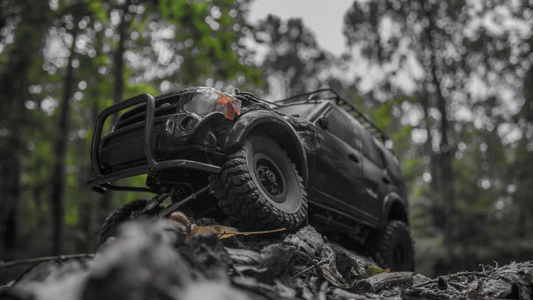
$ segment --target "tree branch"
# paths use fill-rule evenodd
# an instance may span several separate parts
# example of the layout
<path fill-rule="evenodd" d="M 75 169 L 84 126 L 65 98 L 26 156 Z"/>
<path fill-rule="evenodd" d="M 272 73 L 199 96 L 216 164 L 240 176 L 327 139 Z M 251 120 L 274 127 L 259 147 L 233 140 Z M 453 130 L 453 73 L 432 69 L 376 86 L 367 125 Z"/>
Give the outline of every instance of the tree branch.
<path fill-rule="evenodd" d="M 56 260 L 64 260 L 78 258 L 93 258 L 95 254 L 89 253 L 87 254 L 83 254 L 63 255 L 55 256 L 43 257 L 27 259 L 20 259 L 7 262 L 0 261 L 0 268 L 16 266 L 16 265 L 29 264 L 47 261 Z"/>

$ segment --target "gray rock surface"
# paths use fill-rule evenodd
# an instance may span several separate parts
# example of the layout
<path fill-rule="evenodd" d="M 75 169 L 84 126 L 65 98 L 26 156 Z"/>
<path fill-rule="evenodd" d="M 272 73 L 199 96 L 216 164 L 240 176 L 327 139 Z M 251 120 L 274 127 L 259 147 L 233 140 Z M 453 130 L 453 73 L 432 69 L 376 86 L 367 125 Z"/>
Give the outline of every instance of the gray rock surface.
<path fill-rule="evenodd" d="M 101 300 L 114 299 L 192 299 L 406 299 L 531 299 L 533 288 L 533 261 L 514 263 L 500 267 L 485 266 L 478 272 L 464 272 L 443 276 L 433 279 L 407 272 L 385 273 L 369 277 L 365 270 L 375 262 L 330 243 L 309 225 L 292 234 L 271 234 L 267 236 L 234 237 L 220 240 L 215 232 L 193 235 L 185 242 L 183 231 L 185 227 L 173 221 L 144 221 L 124 224 L 120 229 L 116 238 L 109 239 L 100 249 L 94 258 L 61 259 L 41 263 L 33 267 L 9 285 L 0 288 L 0 299 L 42 300 L 46 299 Z"/>

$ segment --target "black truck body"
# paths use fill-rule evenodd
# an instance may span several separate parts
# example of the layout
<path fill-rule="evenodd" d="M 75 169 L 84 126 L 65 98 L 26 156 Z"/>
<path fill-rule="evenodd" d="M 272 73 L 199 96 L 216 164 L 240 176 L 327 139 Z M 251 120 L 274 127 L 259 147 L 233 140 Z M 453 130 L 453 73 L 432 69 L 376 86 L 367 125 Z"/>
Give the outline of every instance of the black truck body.
<path fill-rule="evenodd" d="M 358 110 L 335 93 L 331 98 L 315 97 L 329 91 L 324 90 L 274 102 L 262 100 L 249 93 L 237 92 L 231 95 L 206 87 L 185 89 L 155 97 L 148 94 L 142 94 L 105 109 L 97 118 L 91 153 L 92 165 L 92 179 L 87 184 L 98 191 L 117 190 L 150 191 L 156 194 L 172 194 L 177 208 L 186 195 L 202 189 L 211 191 L 212 195 L 186 200 L 196 215 L 209 215 L 213 210 L 203 210 L 208 206 L 225 213 L 231 222 L 244 227 L 295 227 L 301 224 L 308 215 L 311 222 L 318 222 L 348 233 L 360 243 L 373 243 L 378 252 L 387 252 L 386 246 L 380 246 L 382 235 L 396 231 L 407 231 L 406 243 L 399 242 L 402 253 L 396 269 L 412 269 L 412 242 L 408 228 L 408 201 L 403 177 L 396 158 L 388 147 L 391 143 L 384 133 Z M 116 185 L 117 180 L 147 173 L 146 188 Z M 103 136 L 104 122 L 113 114 L 119 115 L 109 134 Z M 385 265 L 393 265 L 391 258 L 385 258 Z"/>

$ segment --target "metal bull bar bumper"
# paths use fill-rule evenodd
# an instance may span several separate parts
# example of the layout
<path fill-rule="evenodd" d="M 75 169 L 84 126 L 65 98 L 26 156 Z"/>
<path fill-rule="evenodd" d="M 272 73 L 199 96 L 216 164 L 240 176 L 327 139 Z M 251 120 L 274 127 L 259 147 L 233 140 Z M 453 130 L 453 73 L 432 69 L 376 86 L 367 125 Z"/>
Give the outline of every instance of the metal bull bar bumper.
<path fill-rule="evenodd" d="M 152 130 L 154 126 L 155 112 L 155 101 L 152 95 L 145 93 L 123 101 L 105 109 L 98 115 L 93 136 L 91 150 L 92 179 L 87 181 L 86 185 L 99 192 L 105 192 L 106 189 L 116 190 L 139 191 L 151 191 L 147 188 L 139 187 L 119 186 L 111 184 L 111 182 L 121 179 L 163 170 L 177 168 L 188 169 L 217 174 L 221 172 L 221 168 L 215 165 L 184 159 L 176 159 L 161 161 L 156 161 L 154 155 L 155 150 L 152 144 Z M 146 105 L 143 136 L 144 145 L 143 149 L 146 163 L 141 165 L 111 172 L 107 174 L 102 174 L 102 167 L 100 161 L 100 153 L 102 149 L 101 141 L 104 124 L 108 117 L 125 109 L 130 108 L 144 102 Z"/>

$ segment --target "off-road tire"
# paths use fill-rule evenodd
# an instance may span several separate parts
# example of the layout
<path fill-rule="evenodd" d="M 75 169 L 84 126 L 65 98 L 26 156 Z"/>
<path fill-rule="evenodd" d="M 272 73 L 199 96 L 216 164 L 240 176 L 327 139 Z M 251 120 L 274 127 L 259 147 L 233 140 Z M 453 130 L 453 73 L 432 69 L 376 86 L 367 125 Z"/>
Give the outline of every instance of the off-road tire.
<path fill-rule="evenodd" d="M 390 220 L 384 228 L 379 231 L 376 243 L 376 248 L 378 256 L 378 261 L 381 260 L 384 268 L 390 268 L 391 271 L 414 271 L 414 255 L 413 240 L 408 226 L 405 222 L 397 220 Z"/>
<path fill-rule="evenodd" d="M 283 228 L 294 229 L 304 221 L 307 213 L 307 196 L 302 180 L 295 166 L 285 152 L 274 140 L 263 134 L 251 134 L 239 149 L 227 156 L 227 160 L 220 176 L 211 176 L 212 188 L 219 205 L 232 225 L 240 229 L 248 229 L 263 230 Z"/>
<path fill-rule="evenodd" d="M 139 199 L 127 203 L 123 205 L 114 211 L 108 216 L 104 222 L 100 231 L 100 239 L 101 245 L 110 237 L 115 235 L 115 231 L 119 224 L 129 220 L 132 220 L 134 215 L 139 212 L 147 206 L 147 200 Z"/>

